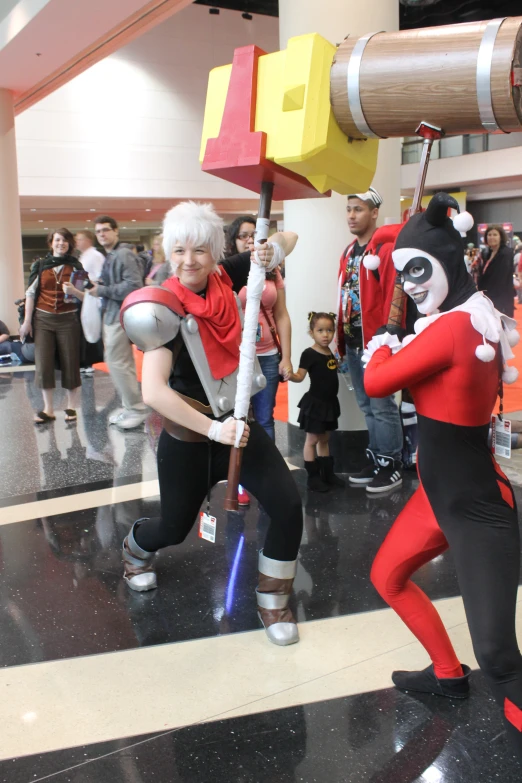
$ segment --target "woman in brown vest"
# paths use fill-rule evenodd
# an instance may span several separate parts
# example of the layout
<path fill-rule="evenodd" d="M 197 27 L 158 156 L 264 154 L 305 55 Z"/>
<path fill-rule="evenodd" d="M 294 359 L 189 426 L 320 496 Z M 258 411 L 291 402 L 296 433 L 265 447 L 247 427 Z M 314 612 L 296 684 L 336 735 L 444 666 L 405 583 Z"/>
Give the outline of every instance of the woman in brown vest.
<path fill-rule="evenodd" d="M 44 402 L 43 410 L 35 415 L 35 423 L 40 424 L 55 420 L 53 400 L 53 393 L 55 386 L 55 356 L 58 352 L 61 370 L 61 384 L 67 391 L 66 421 L 76 421 L 76 393 L 81 384 L 80 373 L 80 325 L 75 302 L 65 302 L 64 285 L 69 282 L 73 271 L 82 269 L 80 262 L 71 255 L 75 245 L 74 237 L 68 229 L 62 228 L 50 233 L 48 237 L 49 253 L 42 262 L 35 262 L 31 269 L 26 297 L 25 319 L 19 333 L 23 341 L 28 335 L 34 335 L 35 349 L 35 385 L 42 390 Z"/>

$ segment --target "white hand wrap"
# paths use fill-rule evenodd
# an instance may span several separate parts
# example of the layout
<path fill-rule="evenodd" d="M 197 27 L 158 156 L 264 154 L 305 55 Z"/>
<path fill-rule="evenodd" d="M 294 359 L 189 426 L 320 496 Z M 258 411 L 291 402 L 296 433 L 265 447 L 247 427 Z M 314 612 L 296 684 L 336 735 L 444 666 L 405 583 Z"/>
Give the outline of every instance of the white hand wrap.
<path fill-rule="evenodd" d="M 285 259 L 286 255 L 283 249 L 279 244 L 274 242 L 275 243 L 267 243 L 261 247 L 266 248 L 269 244 L 273 251 L 273 257 L 270 263 L 265 265 L 261 262 L 259 254 L 259 248 L 255 250 L 255 259 L 257 264 L 264 267 L 266 270 L 271 271 L 280 265 Z"/>
<path fill-rule="evenodd" d="M 208 431 L 207 436 L 210 440 L 213 440 L 220 443 L 220 437 L 222 428 L 224 422 L 216 421 L 218 420 L 213 420 Z"/>
<path fill-rule="evenodd" d="M 224 424 L 234 420 L 234 419 L 231 415 L 223 422 L 213 420 L 207 434 L 208 438 L 217 442 L 221 442 L 221 432 Z M 236 421 L 236 434 L 235 447 L 238 449 L 245 426 L 245 421 Z"/>
<path fill-rule="evenodd" d="M 242 437 L 245 427 L 245 422 L 242 420 L 237 420 L 236 425 L 236 434 L 235 445 L 234 443 L 235 448 L 240 448 L 241 437 Z"/>
<path fill-rule="evenodd" d="M 387 332 L 383 334 L 374 336 L 362 354 L 361 362 L 364 368 L 366 368 L 374 353 L 380 348 L 385 345 L 389 346 L 391 349 L 393 354 L 397 353 L 402 347 L 402 345 L 397 336 Z"/>

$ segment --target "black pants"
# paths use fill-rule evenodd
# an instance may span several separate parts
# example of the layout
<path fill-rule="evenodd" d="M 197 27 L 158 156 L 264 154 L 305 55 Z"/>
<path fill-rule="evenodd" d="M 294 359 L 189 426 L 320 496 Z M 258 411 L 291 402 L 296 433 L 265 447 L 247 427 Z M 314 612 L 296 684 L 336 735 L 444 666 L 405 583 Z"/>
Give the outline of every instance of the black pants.
<path fill-rule="evenodd" d="M 510 484 L 492 458 L 487 445 L 488 424 L 482 427 L 465 427 L 433 420 L 418 414 L 419 438 L 418 467 L 422 484 L 398 517 L 379 552 L 372 568 L 372 580 L 381 595 L 399 615 L 428 652 L 436 669 L 458 667 L 459 661 L 437 613 L 426 596 L 410 579 L 413 573 L 449 548 L 454 560 L 476 658 L 506 719 L 506 727 L 518 756 L 522 761 L 522 657 L 518 647 L 515 623 L 517 594 L 520 572 L 520 538 L 516 505 Z"/>
<path fill-rule="evenodd" d="M 140 523 L 135 532 L 136 543 L 146 551 L 152 552 L 167 546 L 179 544 L 184 540 L 192 528 L 208 491 L 209 449 L 211 453 L 211 486 L 227 478 L 229 461 L 230 447 L 216 442 L 187 443 L 177 440 L 163 430 L 159 440 L 157 456 L 161 503 L 161 518 L 154 518 Z M 244 449 L 240 483 L 257 498 L 271 519 L 264 547 L 264 554 L 270 558 L 283 561 L 291 561 L 296 559 L 302 534 L 303 521 L 301 501 L 297 488 L 287 465 L 274 443 L 258 423 L 251 421 L 249 442 Z"/>

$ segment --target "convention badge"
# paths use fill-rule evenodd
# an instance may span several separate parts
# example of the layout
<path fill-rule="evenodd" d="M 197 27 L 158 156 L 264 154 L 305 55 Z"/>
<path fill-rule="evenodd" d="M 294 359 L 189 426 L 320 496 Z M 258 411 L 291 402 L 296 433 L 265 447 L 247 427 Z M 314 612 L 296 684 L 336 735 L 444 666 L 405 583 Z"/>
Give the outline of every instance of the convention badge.
<path fill-rule="evenodd" d="M 216 539 L 216 525 L 217 521 L 216 517 L 212 516 L 205 512 L 200 512 L 199 532 L 198 533 L 199 537 L 212 543 L 215 543 Z"/>
<path fill-rule="evenodd" d="M 263 327 L 261 323 L 258 323 L 256 333 L 256 343 L 260 342 L 262 340 L 263 336 Z"/>
<path fill-rule="evenodd" d="M 511 459 L 511 421 L 497 416 L 493 415 L 491 419 L 491 429 L 492 435 L 491 448 L 493 455 Z"/>

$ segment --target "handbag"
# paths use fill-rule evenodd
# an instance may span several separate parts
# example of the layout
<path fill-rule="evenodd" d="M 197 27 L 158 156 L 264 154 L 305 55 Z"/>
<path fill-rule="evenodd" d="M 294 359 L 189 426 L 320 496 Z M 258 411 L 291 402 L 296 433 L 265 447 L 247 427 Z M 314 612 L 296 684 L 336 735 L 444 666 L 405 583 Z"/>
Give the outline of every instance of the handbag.
<path fill-rule="evenodd" d="M 86 290 L 84 296 L 81 312 L 81 323 L 85 338 L 90 343 L 96 343 L 100 340 L 102 331 L 101 302 L 100 304 L 99 299 L 93 296 Z"/>

